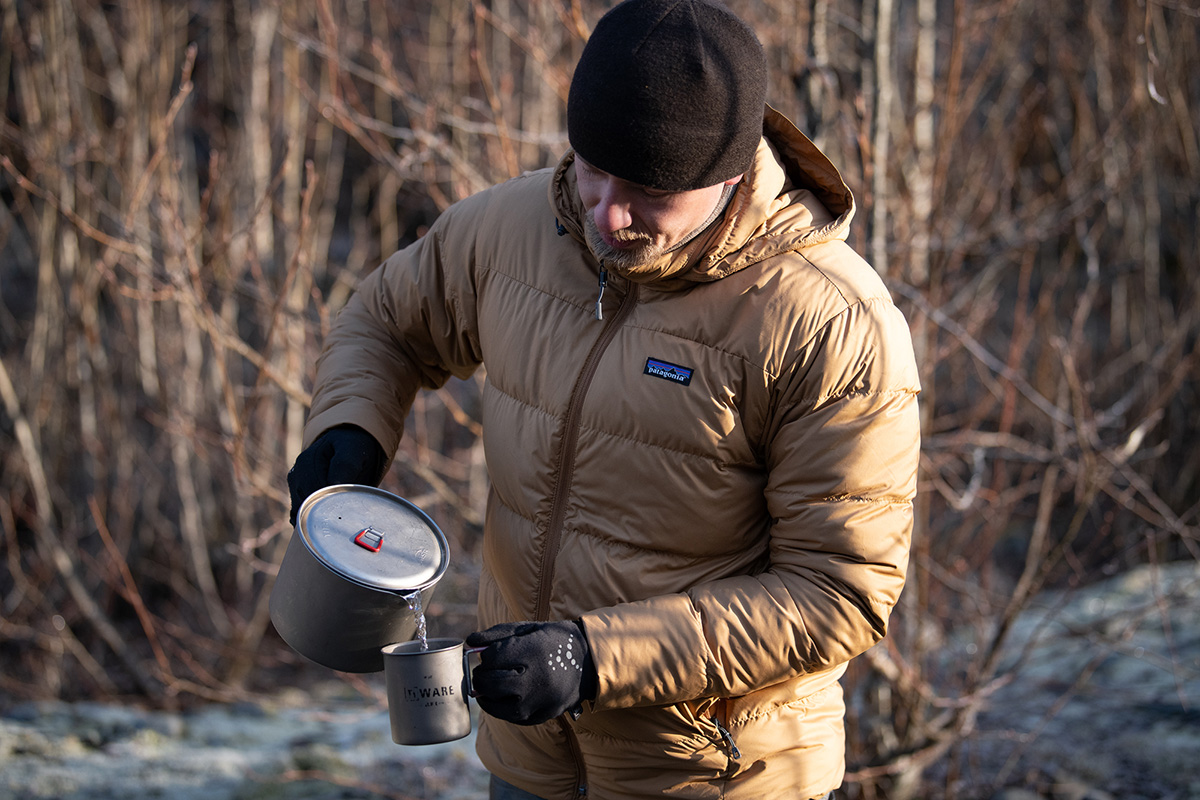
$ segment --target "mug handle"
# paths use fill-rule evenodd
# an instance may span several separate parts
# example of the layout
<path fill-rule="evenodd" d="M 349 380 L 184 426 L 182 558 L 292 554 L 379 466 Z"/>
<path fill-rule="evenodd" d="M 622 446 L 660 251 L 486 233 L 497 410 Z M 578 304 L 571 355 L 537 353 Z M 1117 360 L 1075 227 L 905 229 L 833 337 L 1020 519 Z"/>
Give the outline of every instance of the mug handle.
<path fill-rule="evenodd" d="M 472 674 L 469 662 L 470 656 L 487 649 L 487 645 L 482 647 L 464 648 L 463 657 L 463 666 L 464 680 L 466 688 L 466 696 L 473 697 L 477 696 L 472 683 Z"/>

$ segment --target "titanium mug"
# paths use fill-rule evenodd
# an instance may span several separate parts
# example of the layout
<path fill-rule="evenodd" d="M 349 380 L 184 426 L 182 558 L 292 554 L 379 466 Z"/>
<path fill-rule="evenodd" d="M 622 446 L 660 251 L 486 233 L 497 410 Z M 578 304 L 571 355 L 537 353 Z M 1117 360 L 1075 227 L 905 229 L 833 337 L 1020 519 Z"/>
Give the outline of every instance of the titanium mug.
<path fill-rule="evenodd" d="M 422 649 L 419 640 L 390 644 L 382 648 L 391 732 L 393 742 L 403 745 L 420 745 L 442 743 L 464 738 L 472 731 L 468 698 L 474 694 L 470 678 L 469 657 L 485 648 L 465 648 L 462 640 L 451 638 L 428 639 L 428 649 Z"/>

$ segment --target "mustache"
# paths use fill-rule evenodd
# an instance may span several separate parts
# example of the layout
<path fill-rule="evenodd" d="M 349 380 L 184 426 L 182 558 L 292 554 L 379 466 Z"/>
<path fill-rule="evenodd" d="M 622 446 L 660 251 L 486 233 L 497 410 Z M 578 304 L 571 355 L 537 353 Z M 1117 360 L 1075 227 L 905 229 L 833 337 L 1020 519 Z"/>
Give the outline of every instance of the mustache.
<path fill-rule="evenodd" d="M 651 238 L 648 234 L 640 233 L 627 229 L 623 229 L 607 235 L 612 239 L 623 243 L 646 242 L 650 242 Z"/>
<path fill-rule="evenodd" d="M 650 243 L 652 238 L 649 234 L 638 232 L 628 228 L 605 234 L 609 238 L 621 243 Z M 587 222 L 589 227 L 598 234 L 599 230 L 595 223 L 594 216 L 590 213 L 587 218 Z"/>

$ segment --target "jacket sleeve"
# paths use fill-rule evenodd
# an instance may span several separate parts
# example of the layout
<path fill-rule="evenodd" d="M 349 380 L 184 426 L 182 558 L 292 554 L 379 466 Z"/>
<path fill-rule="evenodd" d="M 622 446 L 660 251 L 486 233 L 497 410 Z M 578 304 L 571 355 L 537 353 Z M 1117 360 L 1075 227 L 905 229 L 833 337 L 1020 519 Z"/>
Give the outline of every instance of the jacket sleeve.
<path fill-rule="evenodd" d="M 687 593 L 657 597 L 587 613 L 582 618 L 599 672 L 598 709 L 672 703 L 704 697 L 735 697 L 800 675 L 834 669 L 884 637 L 890 612 L 899 598 L 906 574 L 919 453 L 918 380 L 908 323 L 887 298 L 876 298 L 848 306 L 802 347 L 788 372 L 778 378 L 764 448 L 767 471 L 766 504 L 772 521 L 768 541 L 769 565 L 761 574 L 732 577 L 695 586 Z"/>
<path fill-rule="evenodd" d="M 395 253 L 362 281 L 330 330 L 317 363 L 313 399 L 305 429 L 304 444 L 309 445 L 324 431 L 339 424 L 354 423 L 371 433 L 390 455 L 397 450 L 406 416 L 420 388 L 439 388 L 452 376 L 466 378 L 482 363 L 475 316 L 474 253 L 469 219 L 472 200 L 467 200 L 445 211 L 421 240 Z"/>

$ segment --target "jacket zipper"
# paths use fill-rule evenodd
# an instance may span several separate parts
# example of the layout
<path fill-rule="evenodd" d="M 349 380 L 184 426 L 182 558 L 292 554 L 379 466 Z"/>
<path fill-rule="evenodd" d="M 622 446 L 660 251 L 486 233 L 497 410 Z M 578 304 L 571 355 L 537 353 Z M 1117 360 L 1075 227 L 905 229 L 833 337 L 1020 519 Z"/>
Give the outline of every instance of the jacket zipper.
<path fill-rule="evenodd" d="M 721 699 L 714 706 L 711 718 L 717 729 L 721 737 L 721 741 L 716 742 L 719 747 L 724 746 L 728 751 L 731 759 L 735 761 L 740 760 L 741 753 L 734 740 L 730 732 L 722 722 L 722 718 L 726 716 L 727 712 L 727 700 Z"/>
<path fill-rule="evenodd" d="M 606 287 L 608 274 L 602 263 L 600 268 L 599 277 L 599 293 L 595 305 L 595 318 L 598 320 L 603 320 L 603 311 L 602 302 Z"/>
<path fill-rule="evenodd" d="M 570 724 L 560 717 L 558 721 L 562 732 L 567 740 L 576 768 L 576 793 L 578 798 L 586 798 L 588 793 L 586 770 L 581 750 L 576 736 Z"/>
<path fill-rule="evenodd" d="M 717 728 L 723 740 L 720 744 L 726 745 L 731 759 L 736 761 L 741 759 L 741 753 L 733 739 L 731 734 L 721 723 L 714 720 Z"/>
<path fill-rule="evenodd" d="M 559 478 L 554 494 L 546 544 L 541 561 L 535 607 L 535 620 L 548 620 L 551 585 L 553 581 L 557 556 L 559 551 L 569 492 L 572 484 L 582 407 L 601 357 L 636 304 L 638 292 L 638 285 L 630 282 L 628 290 L 614 316 L 606 320 L 598 338 L 585 360 L 572 391 L 563 434 L 563 445 L 557 470 Z M 607 283 L 607 272 L 601 264 L 601 296 Z M 600 318 L 600 301 L 597 300 L 597 317 Z"/>

